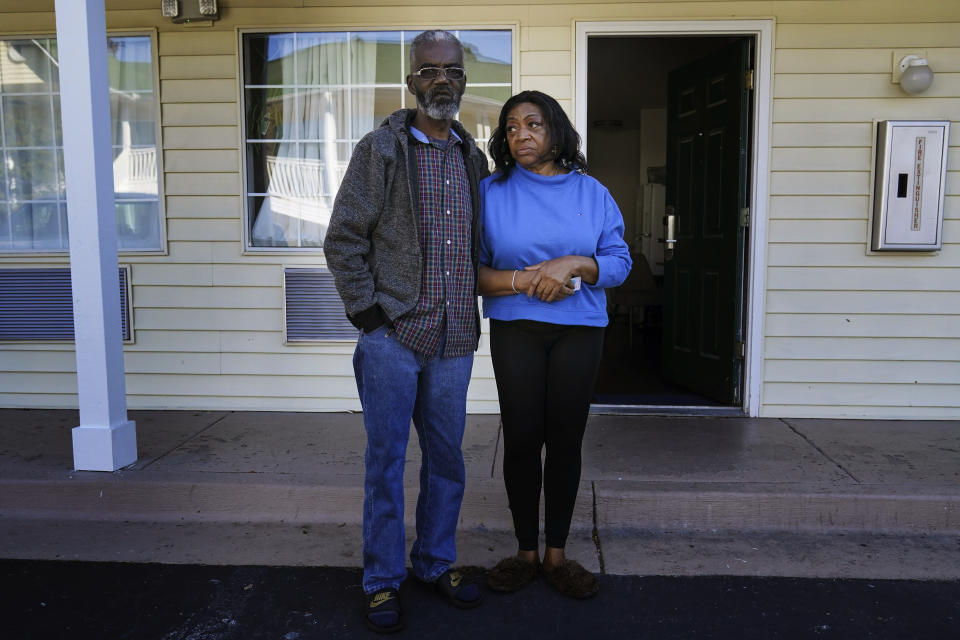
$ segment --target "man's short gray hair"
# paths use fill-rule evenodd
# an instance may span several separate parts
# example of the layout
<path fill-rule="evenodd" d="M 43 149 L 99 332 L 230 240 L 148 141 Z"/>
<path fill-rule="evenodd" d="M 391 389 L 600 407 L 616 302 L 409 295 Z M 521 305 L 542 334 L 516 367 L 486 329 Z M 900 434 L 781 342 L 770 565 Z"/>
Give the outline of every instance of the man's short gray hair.
<path fill-rule="evenodd" d="M 457 47 L 461 61 L 464 57 L 464 49 L 462 44 L 456 36 L 449 32 L 444 30 L 429 30 L 421 33 L 411 42 L 409 53 L 409 63 L 411 72 L 417 71 L 413 67 L 419 48 L 424 45 L 434 43 L 450 43 Z"/>

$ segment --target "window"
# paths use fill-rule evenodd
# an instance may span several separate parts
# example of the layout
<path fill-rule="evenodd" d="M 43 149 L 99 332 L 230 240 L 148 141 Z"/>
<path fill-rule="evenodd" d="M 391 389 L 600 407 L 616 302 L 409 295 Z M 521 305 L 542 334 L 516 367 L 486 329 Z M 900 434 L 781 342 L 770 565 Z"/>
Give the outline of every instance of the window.
<path fill-rule="evenodd" d="M 60 106 L 57 44 L 54 38 L 0 39 L 0 181 L 0 251 L 27 252 L 67 251 L 68 247 L 67 216 Z M 118 244 L 121 250 L 161 250 L 156 136 L 157 124 L 152 45 L 150 36 L 126 36 L 108 38 L 108 60 Z"/>
<path fill-rule="evenodd" d="M 416 105 L 406 88 L 409 44 L 420 31 L 386 31 L 380 32 L 271 33 L 243 35 L 244 131 L 248 246 L 255 248 L 321 248 L 333 202 L 355 143 L 395 110 Z M 483 147 L 495 127 L 501 105 L 510 97 L 512 88 L 512 33 L 505 30 L 454 31 L 464 45 L 468 82 L 458 118 Z"/>

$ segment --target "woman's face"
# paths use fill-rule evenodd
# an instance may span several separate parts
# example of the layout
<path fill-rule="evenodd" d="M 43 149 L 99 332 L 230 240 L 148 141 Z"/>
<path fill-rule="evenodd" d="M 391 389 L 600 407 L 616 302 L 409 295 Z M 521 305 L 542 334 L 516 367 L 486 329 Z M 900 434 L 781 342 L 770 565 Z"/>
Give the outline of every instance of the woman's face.
<path fill-rule="evenodd" d="M 550 134 L 543 114 L 539 106 L 528 102 L 515 105 L 507 114 L 505 125 L 505 133 L 510 153 L 518 165 L 528 170 L 546 175 L 556 174 L 555 155 L 551 149 Z"/>

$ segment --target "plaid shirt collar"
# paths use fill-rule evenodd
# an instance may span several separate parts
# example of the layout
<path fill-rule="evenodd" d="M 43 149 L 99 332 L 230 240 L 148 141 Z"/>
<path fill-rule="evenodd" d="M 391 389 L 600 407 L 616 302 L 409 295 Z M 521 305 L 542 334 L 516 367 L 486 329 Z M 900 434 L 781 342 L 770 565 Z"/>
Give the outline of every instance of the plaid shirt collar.
<path fill-rule="evenodd" d="M 420 142 L 427 144 L 431 144 L 431 139 L 424 133 L 411 124 L 409 127 L 410 132 L 413 137 Z M 451 126 L 450 131 L 451 136 L 456 142 L 462 143 L 462 139 Z"/>

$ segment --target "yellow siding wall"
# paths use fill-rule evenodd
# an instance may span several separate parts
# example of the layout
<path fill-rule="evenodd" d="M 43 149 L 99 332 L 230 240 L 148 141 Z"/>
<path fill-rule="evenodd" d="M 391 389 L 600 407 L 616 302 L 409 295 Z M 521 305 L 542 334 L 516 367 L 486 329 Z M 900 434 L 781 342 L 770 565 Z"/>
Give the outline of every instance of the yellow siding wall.
<path fill-rule="evenodd" d="M 960 416 L 960 192 L 960 22 L 955 14 L 960 3 L 932 3 L 953 14 L 933 24 L 911 20 L 913 4 L 903 6 L 902 23 L 820 24 L 780 22 L 777 28 L 771 166 L 763 412 L 767 415 L 790 416 L 844 415 L 940 418 Z M 952 119 L 942 252 L 922 255 L 865 255 L 868 234 L 872 123 L 872 119 Z M 909 97 L 889 81 L 894 49 L 924 49 L 937 76 L 933 87 L 920 97 Z"/>
<path fill-rule="evenodd" d="M 691 19 L 775 19 L 774 99 L 770 174 L 754 178 L 770 182 L 762 414 L 776 416 L 840 416 L 954 418 L 960 416 L 960 115 L 960 2 L 937 0 L 890 0 L 545 2 L 493 6 L 470 0 L 454 8 L 370 0 L 335 6 L 316 0 L 221 0 L 222 20 L 210 27 L 174 25 L 160 17 L 156 0 L 107 0 L 109 29 L 156 29 L 158 41 L 168 256 L 120 257 L 132 270 L 136 343 L 125 347 L 130 407 L 320 410 L 358 409 L 351 367 L 352 343 L 294 347 L 282 345 L 281 268 L 285 265 L 323 265 L 322 254 L 243 255 L 238 88 L 237 29 L 254 27 L 325 28 L 516 25 L 520 87 L 548 91 L 573 112 L 573 35 L 576 21 Z M 943 251 L 932 255 L 866 256 L 872 119 L 953 117 Z M 72 347 L 63 345 L 0 345 L 0 406 L 74 406 L 76 386 Z M 908 97 L 889 81 L 893 49 L 925 49 L 937 75 L 934 87 L 921 97 Z M 0 1 L 0 34 L 54 33 L 53 0 Z M 484 337 L 470 393 L 470 411 L 496 411 L 496 393 Z M 0 266 L 57 264 L 65 260 L 0 257 Z"/>

